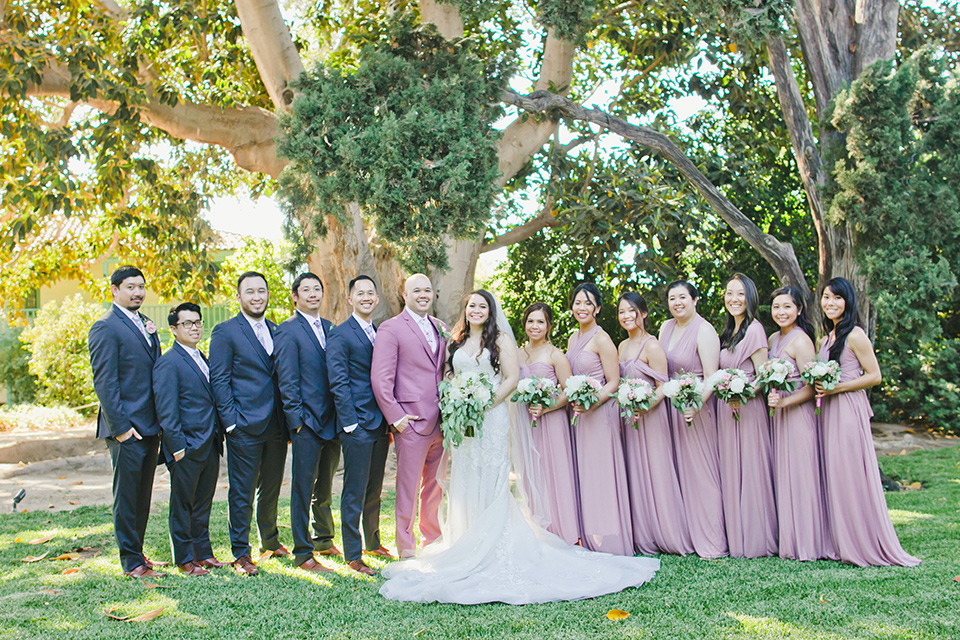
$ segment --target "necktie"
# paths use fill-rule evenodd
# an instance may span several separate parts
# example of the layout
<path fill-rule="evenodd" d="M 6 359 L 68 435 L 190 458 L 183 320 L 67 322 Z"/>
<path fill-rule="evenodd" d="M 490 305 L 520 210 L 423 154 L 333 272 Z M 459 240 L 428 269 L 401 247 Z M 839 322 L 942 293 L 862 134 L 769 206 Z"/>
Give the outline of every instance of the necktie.
<path fill-rule="evenodd" d="M 366 334 L 372 345 L 375 343 L 375 331 L 372 326 L 368 324 L 364 326 L 364 330 Z"/>
<path fill-rule="evenodd" d="M 267 345 L 265 333 L 265 327 L 263 323 L 258 322 L 254 324 L 255 332 L 257 338 L 260 343 L 264 349 L 269 352 Z"/>
<path fill-rule="evenodd" d="M 326 346 L 325 341 L 325 336 L 322 327 L 321 321 L 318 319 L 313 322 L 315 332 L 322 348 L 325 350 Z"/>
<path fill-rule="evenodd" d="M 148 345 L 152 346 L 152 344 L 150 336 L 147 332 L 139 313 L 135 313 L 133 317 L 135 323 L 138 328 L 141 332 L 148 344 Z"/>
<path fill-rule="evenodd" d="M 436 339 L 434 335 L 432 323 L 430 321 L 427 317 L 423 317 L 420 322 L 421 328 L 430 346 L 431 350 L 435 351 L 437 347 Z"/>
<path fill-rule="evenodd" d="M 194 349 L 191 353 L 196 363 L 204 375 L 209 383 L 209 369 L 198 351 Z"/>

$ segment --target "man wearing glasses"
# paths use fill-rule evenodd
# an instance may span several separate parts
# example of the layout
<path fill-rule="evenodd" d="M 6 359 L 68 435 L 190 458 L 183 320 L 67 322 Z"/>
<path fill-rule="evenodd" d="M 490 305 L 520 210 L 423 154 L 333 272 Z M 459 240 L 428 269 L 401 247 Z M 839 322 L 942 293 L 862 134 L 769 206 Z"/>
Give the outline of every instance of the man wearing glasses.
<path fill-rule="evenodd" d="M 197 348 L 204 332 L 200 306 L 186 301 L 173 309 L 168 316 L 168 323 L 176 343 L 157 360 L 153 374 L 154 397 L 162 431 L 162 445 L 170 474 L 169 530 L 173 557 L 181 573 L 190 577 L 208 574 L 210 569 L 224 566 L 213 554 L 209 536 L 209 519 L 219 471 L 222 442 L 213 390 L 209 380 L 209 367 L 206 356 Z"/>

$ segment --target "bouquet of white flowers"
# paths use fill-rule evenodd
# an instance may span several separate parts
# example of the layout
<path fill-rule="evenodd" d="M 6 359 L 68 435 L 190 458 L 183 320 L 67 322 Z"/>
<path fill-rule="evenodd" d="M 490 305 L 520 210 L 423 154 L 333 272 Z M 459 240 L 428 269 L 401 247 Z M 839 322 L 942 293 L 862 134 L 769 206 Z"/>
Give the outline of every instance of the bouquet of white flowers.
<path fill-rule="evenodd" d="M 665 396 L 671 399 L 673 406 L 682 413 L 688 408 L 699 409 L 703 403 L 703 395 L 705 388 L 703 381 L 693 374 L 680 371 L 676 377 L 670 380 L 661 387 Z M 691 422 L 687 421 L 688 427 Z"/>
<path fill-rule="evenodd" d="M 533 376 L 520 379 L 517 385 L 516 391 L 512 397 L 512 401 L 526 404 L 530 406 L 553 407 L 557 402 L 558 388 L 555 382 L 546 377 Z M 532 421 L 532 427 L 537 428 L 536 417 Z"/>
<path fill-rule="evenodd" d="M 709 384 L 714 390 L 715 395 L 721 400 L 728 403 L 735 401 L 741 404 L 754 397 L 755 391 L 746 372 L 738 368 L 719 369 L 709 380 Z M 733 414 L 735 421 L 739 422 L 739 409 L 733 409 Z"/>
<path fill-rule="evenodd" d="M 572 404 L 580 404 L 586 411 L 595 404 L 599 403 L 600 393 L 602 387 L 597 379 L 582 375 L 574 375 L 567 378 L 564 389 L 564 393 Z M 570 424 L 575 426 L 577 417 L 575 414 Z"/>
<path fill-rule="evenodd" d="M 813 387 L 818 381 L 825 390 L 833 390 L 839 382 L 841 375 L 841 371 L 839 363 L 834 360 L 829 360 L 825 361 L 812 361 L 806 364 L 801 372 L 801 379 L 806 383 Z M 816 402 L 815 414 L 819 415 L 821 406 L 821 398 L 817 397 Z"/>
<path fill-rule="evenodd" d="M 443 446 L 448 449 L 459 446 L 465 437 L 479 437 L 485 412 L 492 404 L 494 395 L 492 383 L 484 373 L 464 372 L 455 375 L 452 379 L 441 381 L 439 385 L 440 397 L 441 427 L 443 434 Z"/>
<path fill-rule="evenodd" d="M 650 384 L 644 380 L 633 378 L 621 378 L 616 395 L 616 399 L 622 410 L 623 417 L 632 419 L 632 425 L 634 429 L 639 429 L 639 413 L 648 411 L 657 399 L 657 392 Z"/>
<path fill-rule="evenodd" d="M 758 386 L 762 387 L 768 394 L 770 390 L 784 391 L 788 393 L 793 392 L 796 383 L 788 381 L 788 378 L 793 375 L 796 369 L 792 362 L 784 359 L 776 358 L 771 358 L 761 364 L 758 370 L 756 379 Z M 769 412 L 770 417 L 774 416 L 774 407 L 770 407 Z"/>

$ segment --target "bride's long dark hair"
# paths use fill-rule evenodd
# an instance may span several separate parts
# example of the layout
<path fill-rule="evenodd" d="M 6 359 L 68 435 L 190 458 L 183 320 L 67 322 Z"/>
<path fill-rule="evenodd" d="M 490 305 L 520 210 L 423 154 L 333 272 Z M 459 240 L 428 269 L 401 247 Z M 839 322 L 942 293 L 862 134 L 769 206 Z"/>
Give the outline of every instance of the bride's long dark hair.
<path fill-rule="evenodd" d="M 453 371 L 453 359 L 456 352 L 464 343 L 468 339 L 470 332 L 469 324 L 466 318 L 466 309 L 470 300 L 474 295 L 478 295 L 484 299 L 488 305 L 488 317 L 484 324 L 481 339 L 481 352 L 484 347 L 489 351 L 491 364 L 495 372 L 500 373 L 499 351 L 497 341 L 499 337 L 499 330 L 497 326 L 497 311 L 496 302 L 492 294 L 485 290 L 480 289 L 472 292 L 466 296 L 463 305 L 463 310 L 452 331 L 448 347 L 449 355 L 446 365 L 448 371 Z"/>

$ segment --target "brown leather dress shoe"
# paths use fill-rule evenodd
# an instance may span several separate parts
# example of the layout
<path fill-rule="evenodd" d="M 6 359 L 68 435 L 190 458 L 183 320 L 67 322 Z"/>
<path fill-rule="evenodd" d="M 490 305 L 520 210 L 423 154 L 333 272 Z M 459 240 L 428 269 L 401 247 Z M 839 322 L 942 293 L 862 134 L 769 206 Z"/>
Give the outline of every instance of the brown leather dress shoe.
<path fill-rule="evenodd" d="M 146 568 L 152 569 L 156 567 L 163 567 L 171 565 L 169 562 L 159 561 L 155 561 L 150 559 L 144 555 L 144 564 L 148 567 Z"/>
<path fill-rule="evenodd" d="M 180 572 L 180 573 L 187 576 L 197 576 L 208 575 L 210 572 L 197 564 L 193 562 L 188 562 L 177 566 Z"/>
<path fill-rule="evenodd" d="M 258 575 L 259 571 L 248 554 L 239 558 L 234 561 L 233 565 L 236 572 L 239 573 L 252 576 Z"/>
<path fill-rule="evenodd" d="M 299 565 L 299 568 L 305 570 L 319 573 L 328 572 L 332 572 L 332 569 L 326 567 L 317 561 L 315 558 L 311 557 L 304 562 Z"/>
<path fill-rule="evenodd" d="M 352 570 L 365 575 L 372 576 L 376 576 L 376 571 L 370 567 L 361 559 L 357 559 L 347 563 Z"/>
<path fill-rule="evenodd" d="M 214 557 L 211 557 L 206 559 L 195 562 L 195 564 L 208 569 L 221 568 L 229 564 L 221 562 Z"/>
<path fill-rule="evenodd" d="M 141 564 L 130 571 L 125 571 L 124 574 L 130 577 L 137 578 L 151 578 L 162 577 L 162 574 L 154 571 L 145 564 Z"/>
<path fill-rule="evenodd" d="M 381 545 L 378 549 L 368 550 L 363 553 L 370 555 L 380 557 L 388 559 L 395 559 L 395 556 L 385 547 Z"/>
<path fill-rule="evenodd" d="M 317 555 L 326 556 L 342 556 L 342 552 L 334 545 L 327 549 L 322 550 L 316 552 Z"/>
<path fill-rule="evenodd" d="M 281 543 L 278 549 L 269 550 L 272 556 L 289 556 L 291 555 L 290 551 L 283 545 Z M 266 550 L 261 551 L 265 552 Z"/>

